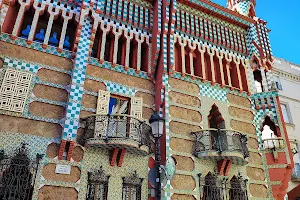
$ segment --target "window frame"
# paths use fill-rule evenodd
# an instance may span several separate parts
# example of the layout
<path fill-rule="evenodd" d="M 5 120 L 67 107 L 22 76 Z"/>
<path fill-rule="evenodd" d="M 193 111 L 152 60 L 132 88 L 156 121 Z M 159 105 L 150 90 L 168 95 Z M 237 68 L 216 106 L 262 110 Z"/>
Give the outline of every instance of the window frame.
<path fill-rule="evenodd" d="M 89 171 L 88 174 L 88 180 L 87 187 L 86 200 L 94 200 L 98 199 L 99 189 L 100 185 L 103 185 L 104 199 L 102 195 L 102 200 L 108 200 L 109 179 L 110 177 L 110 176 L 105 174 L 103 168 L 102 170 L 102 166 L 99 170 L 95 171 Z M 94 187 L 94 189 L 93 193 L 89 192 L 91 191 L 91 187 Z M 94 196 L 89 196 L 92 194 Z"/>
<path fill-rule="evenodd" d="M 285 102 L 280 102 L 280 105 L 283 117 L 284 123 L 289 124 L 293 124 L 293 122 L 290 109 L 289 106 L 289 104 Z M 286 111 L 286 115 L 288 119 L 288 123 L 287 121 L 285 121 L 284 115 L 285 117 L 284 112 L 282 106 L 284 106 Z"/>

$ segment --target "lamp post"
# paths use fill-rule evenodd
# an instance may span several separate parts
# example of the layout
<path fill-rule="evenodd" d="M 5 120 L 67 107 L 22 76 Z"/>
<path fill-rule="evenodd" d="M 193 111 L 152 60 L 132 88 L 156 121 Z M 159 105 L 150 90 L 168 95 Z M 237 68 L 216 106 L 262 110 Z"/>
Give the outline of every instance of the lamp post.
<path fill-rule="evenodd" d="M 156 192 L 156 196 L 157 200 L 161 200 L 161 189 L 160 170 L 161 172 L 160 166 L 161 162 L 160 143 L 160 138 L 163 134 L 163 127 L 165 120 L 164 118 L 160 116 L 156 111 L 150 118 L 149 121 L 151 125 L 152 133 L 155 139 L 155 144 L 156 148 L 155 153 L 155 161 L 157 169 L 156 184 L 156 188 L 155 186 Z"/>

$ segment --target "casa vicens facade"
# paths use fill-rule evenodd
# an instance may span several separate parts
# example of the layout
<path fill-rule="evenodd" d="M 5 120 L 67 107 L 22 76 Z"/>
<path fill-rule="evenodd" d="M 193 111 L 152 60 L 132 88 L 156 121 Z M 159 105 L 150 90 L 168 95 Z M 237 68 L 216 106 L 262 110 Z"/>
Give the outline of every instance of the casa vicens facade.
<path fill-rule="evenodd" d="M 272 73 L 273 60 L 266 22 L 255 15 L 256 0 L 228 0 L 226 8 L 207 0 L 97 0 L 68 0 L 0 0 L 0 84 L 0 198 L 6 200 L 40 199 L 99 200 L 138 200 L 153 199 L 192 200 L 236 199 L 245 200 L 283 199 L 293 170 L 293 158 Z M 162 129 L 154 130 L 155 121 L 153 116 L 164 119 Z M 162 177 L 156 178 L 154 168 L 160 164 Z M 162 191 L 157 187 L 156 180 L 162 185 Z"/>

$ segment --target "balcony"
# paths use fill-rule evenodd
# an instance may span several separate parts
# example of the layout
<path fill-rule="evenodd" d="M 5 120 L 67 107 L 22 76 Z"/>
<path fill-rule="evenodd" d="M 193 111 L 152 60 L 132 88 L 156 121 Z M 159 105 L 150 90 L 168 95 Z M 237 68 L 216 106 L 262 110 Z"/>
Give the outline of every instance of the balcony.
<path fill-rule="evenodd" d="M 272 149 L 274 151 L 278 149 L 282 149 L 285 148 L 285 143 L 283 138 L 282 137 L 278 137 L 276 138 L 272 138 L 264 139 L 262 140 L 264 149 Z"/>
<path fill-rule="evenodd" d="M 294 170 L 293 168 L 293 173 L 291 177 L 291 180 L 294 181 L 300 181 L 300 163 L 295 163 Z"/>
<path fill-rule="evenodd" d="M 148 155 L 151 151 L 151 146 L 153 143 L 151 132 L 151 126 L 146 122 L 128 115 L 94 115 L 81 119 L 84 125 L 84 130 L 83 139 L 82 143 L 87 147 L 95 147 L 109 150 L 117 148 L 120 149 L 125 149 L 129 152 L 141 155 Z"/>
<path fill-rule="evenodd" d="M 219 129 L 208 129 L 206 130 L 202 130 L 198 132 L 194 132 L 191 134 L 195 136 L 194 151 L 193 153 L 197 158 L 219 160 L 226 159 L 231 160 L 235 163 L 243 165 L 247 164 L 246 158 L 249 157 L 249 154 L 247 146 L 247 136 L 239 132 L 231 130 Z"/>

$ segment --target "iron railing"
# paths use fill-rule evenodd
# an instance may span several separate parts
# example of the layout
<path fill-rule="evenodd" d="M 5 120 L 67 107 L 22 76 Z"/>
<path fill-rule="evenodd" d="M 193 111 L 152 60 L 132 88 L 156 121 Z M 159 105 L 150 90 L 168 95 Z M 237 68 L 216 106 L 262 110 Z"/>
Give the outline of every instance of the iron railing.
<path fill-rule="evenodd" d="M 278 137 L 276 138 L 272 138 L 264 139 L 262 140 L 264 149 L 273 149 L 273 150 L 285 148 L 285 144 L 284 146 L 285 143 L 283 138 L 282 137 Z"/>
<path fill-rule="evenodd" d="M 37 172 L 40 161 L 44 155 L 36 154 L 36 161 L 30 161 L 27 155 L 27 149 L 25 144 L 22 144 L 21 148 L 18 149 L 15 156 L 11 157 L 5 155 L 3 150 L 0 151 L 0 200 L 30 200 L 32 196 Z"/>
<path fill-rule="evenodd" d="M 89 139 L 103 139 L 107 142 L 113 139 L 130 139 L 136 141 L 140 146 L 145 145 L 151 147 L 153 139 L 151 133 L 151 126 L 146 122 L 131 116 L 127 115 L 94 115 L 82 119 L 85 129 L 82 143 L 84 143 Z"/>
<path fill-rule="evenodd" d="M 291 178 L 291 179 L 295 181 L 295 180 L 300 181 L 300 163 L 295 163 L 295 164 Z"/>
<path fill-rule="evenodd" d="M 199 178 L 200 194 L 200 199 L 203 200 L 248 200 L 247 185 L 247 179 L 243 179 L 241 175 L 235 176 L 230 180 L 229 181 L 227 177 L 222 176 L 218 177 L 216 173 L 208 173 L 207 175 L 202 177 L 201 174 L 198 174 Z"/>
<path fill-rule="evenodd" d="M 196 156 L 203 153 L 208 152 L 216 152 L 220 155 L 224 152 L 240 152 L 244 157 L 245 158 L 249 157 L 249 152 L 247 146 L 247 137 L 246 135 L 236 131 L 223 129 L 206 129 L 208 130 L 203 130 L 196 132 L 192 132 L 192 133 L 195 137 L 194 150 L 193 154 Z"/>

